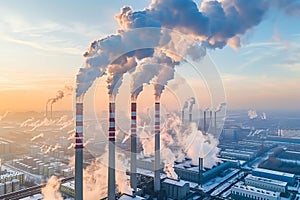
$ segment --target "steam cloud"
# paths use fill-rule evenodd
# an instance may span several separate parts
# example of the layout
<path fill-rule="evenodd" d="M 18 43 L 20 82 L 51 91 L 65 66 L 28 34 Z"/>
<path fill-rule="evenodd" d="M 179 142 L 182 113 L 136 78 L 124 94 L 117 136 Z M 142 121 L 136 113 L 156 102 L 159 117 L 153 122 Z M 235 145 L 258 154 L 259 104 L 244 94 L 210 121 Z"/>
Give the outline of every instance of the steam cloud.
<path fill-rule="evenodd" d="M 180 64 L 183 60 L 177 55 L 185 56 L 189 55 L 194 59 L 199 59 L 206 55 L 206 49 L 220 49 L 229 44 L 232 48 L 239 48 L 241 36 L 260 23 L 264 18 L 268 10 L 273 7 L 281 10 L 290 15 L 299 15 L 300 6 L 300 2 L 296 0 L 255 0 L 251 1 L 245 0 L 221 0 L 215 1 L 203 0 L 199 6 L 192 0 L 152 0 L 149 6 L 143 10 L 139 11 L 134 11 L 131 7 L 127 6 L 122 8 L 119 14 L 115 17 L 120 26 L 117 34 L 111 35 L 99 40 L 92 42 L 88 50 L 84 55 L 86 62 L 84 67 L 80 69 L 77 78 L 77 87 L 76 91 L 77 97 L 83 96 L 97 78 L 102 76 L 108 73 L 108 86 L 110 95 L 116 95 L 119 87 L 122 83 L 123 75 L 128 72 L 133 73 L 132 97 L 136 99 L 138 95 L 143 89 L 143 85 L 148 84 L 153 80 L 155 87 L 155 94 L 158 99 L 168 81 L 174 78 L 175 66 Z M 157 35 L 147 35 L 147 31 L 142 29 L 139 34 L 122 34 L 129 30 L 147 27 L 163 28 L 157 31 Z M 165 31 L 167 28 L 187 35 L 196 41 L 196 44 L 182 41 L 171 33 Z M 140 47 L 142 43 L 145 48 L 136 49 L 133 47 Z M 151 44 L 155 48 L 147 48 L 147 44 Z M 171 52 L 177 52 L 179 55 L 172 54 Z M 161 49 L 167 49 L 171 51 L 167 52 Z"/>
<path fill-rule="evenodd" d="M 254 119 L 258 117 L 256 110 L 250 110 L 249 109 L 248 114 L 249 119 Z"/>
<path fill-rule="evenodd" d="M 193 164 L 198 164 L 198 158 L 200 157 L 204 158 L 204 167 L 209 168 L 214 166 L 221 161 L 217 156 L 219 152 L 218 147 L 217 149 L 218 141 L 214 136 L 209 133 L 205 135 L 197 129 L 197 125 L 195 123 L 191 123 L 187 126 L 182 127 L 182 123 L 179 117 L 175 113 L 171 113 L 166 116 L 165 122 L 163 123 L 160 135 L 161 135 L 161 158 L 164 164 L 164 171 L 167 175 L 167 176 L 172 178 L 177 179 L 177 175 L 174 170 L 174 161 L 183 161 L 186 156 L 192 158 Z M 154 137 L 151 133 L 151 129 L 147 129 L 149 128 L 145 126 L 141 132 L 140 139 L 143 149 L 143 155 L 154 155 Z M 175 146 L 178 148 L 170 148 Z"/>
<path fill-rule="evenodd" d="M 44 197 L 43 200 L 54 200 L 52 199 L 59 200 L 63 200 L 63 198 L 59 190 L 60 188 L 60 180 L 55 176 L 51 176 L 46 185 L 43 189 L 42 187 L 42 193 Z"/>
<path fill-rule="evenodd" d="M 47 118 L 48 110 L 48 106 L 50 103 L 52 109 L 52 105 L 58 101 L 59 100 L 63 99 L 64 97 L 72 94 L 73 88 L 70 86 L 65 86 L 63 90 L 58 90 L 56 96 L 52 98 L 49 98 L 46 103 L 46 116 Z"/>

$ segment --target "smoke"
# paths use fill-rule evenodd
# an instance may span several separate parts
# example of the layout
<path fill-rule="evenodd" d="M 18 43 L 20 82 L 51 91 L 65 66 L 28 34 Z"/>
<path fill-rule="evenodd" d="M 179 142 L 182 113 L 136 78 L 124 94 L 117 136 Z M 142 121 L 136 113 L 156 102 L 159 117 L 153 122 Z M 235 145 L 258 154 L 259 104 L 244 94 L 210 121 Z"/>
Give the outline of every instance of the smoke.
<path fill-rule="evenodd" d="M 266 120 L 267 118 L 266 113 L 264 111 L 261 116 L 262 121 L 263 120 Z"/>
<path fill-rule="evenodd" d="M 250 110 L 249 109 L 248 114 L 249 119 L 254 119 L 258 117 L 257 112 L 256 114 L 256 110 Z"/>
<path fill-rule="evenodd" d="M 33 141 L 39 138 L 43 138 L 44 137 L 44 133 L 42 133 L 38 135 L 33 137 L 32 139 L 31 137 L 31 141 Z"/>
<path fill-rule="evenodd" d="M 226 103 L 224 102 L 222 103 L 220 103 L 217 107 L 215 111 L 216 112 L 222 111 L 221 110 L 225 105 L 226 107 Z"/>
<path fill-rule="evenodd" d="M 109 74 L 108 81 L 109 94 L 116 95 L 119 87 L 122 83 L 123 75 L 128 72 L 134 72 L 133 78 L 132 97 L 135 99 L 142 90 L 144 84 L 148 84 L 155 76 L 155 94 L 158 99 L 168 81 L 174 78 L 175 66 L 180 64 L 182 60 L 179 55 L 184 56 L 188 55 L 195 59 L 199 59 L 205 56 L 207 48 L 211 49 L 222 48 L 228 45 L 234 48 L 240 48 L 240 39 L 245 33 L 263 21 L 269 8 L 275 8 L 280 9 L 289 15 L 299 15 L 300 8 L 299 1 L 295 0 L 275 0 L 271 1 L 267 0 L 256 0 L 252 1 L 244 0 L 226 0 L 212 1 L 206 0 L 201 2 L 199 6 L 192 0 L 152 0 L 149 6 L 143 10 L 139 11 L 135 11 L 129 6 L 123 7 L 120 12 L 115 17 L 119 24 L 119 29 L 117 33 L 92 42 L 84 56 L 86 60 L 84 67 L 80 69 L 77 78 L 77 86 L 76 91 L 77 97 L 83 96 L 97 78 Z M 173 34 L 165 31 L 167 29 L 177 31 L 187 35 L 196 42 L 190 43 L 185 40 L 182 41 Z M 154 27 L 159 29 L 156 34 L 149 34 L 149 31 L 141 29 L 138 34 L 125 33 L 128 30 L 147 27 Z M 167 63 L 159 62 L 153 62 L 152 58 L 157 59 L 155 53 L 160 51 L 165 54 L 166 58 L 171 61 Z M 167 49 L 171 51 L 167 53 L 161 49 Z M 162 64 L 159 68 L 156 63 Z M 177 52 L 177 55 L 170 52 Z M 148 66 L 148 59 L 151 64 Z M 150 46 L 154 48 L 146 48 Z"/>
<path fill-rule="evenodd" d="M 195 103 L 195 99 L 196 98 L 192 97 L 188 100 L 189 104 L 189 111 L 191 114 L 193 107 L 193 106 Z"/>
<path fill-rule="evenodd" d="M 188 101 L 185 101 L 183 107 L 182 106 L 182 111 L 183 111 L 188 108 Z"/>
<path fill-rule="evenodd" d="M 44 197 L 43 200 L 54 200 L 52 199 L 59 200 L 63 200 L 63 198 L 59 190 L 60 188 L 60 180 L 55 176 L 51 176 L 46 185 L 46 186 L 41 189 L 41 191 Z"/>
<path fill-rule="evenodd" d="M 49 98 L 46 103 L 46 118 L 48 114 L 48 106 L 50 103 L 51 107 L 51 113 L 52 111 L 52 105 L 57 102 L 57 101 L 62 99 L 66 96 L 68 96 L 72 94 L 73 88 L 74 87 L 70 86 L 66 85 L 62 90 L 58 90 L 56 96 L 52 98 Z"/>
<path fill-rule="evenodd" d="M 9 113 L 7 110 L 1 117 L 0 115 L 0 121 L 1 121 L 6 118 Z"/>
<path fill-rule="evenodd" d="M 209 168 L 214 166 L 221 161 L 217 156 L 220 150 L 217 147 L 218 141 L 213 135 L 209 133 L 205 135 L 197 129 L 196 123 L 191 123 L 188 125 L 183 124 L 178 116 L 174 113 L 170 113 L 166 115 L 166 116 L 160 132 L 161 138 L 161 158 L 164 165 L 164 171 L 167 175 L 169 177 L 176 179 L 178 178 L 174 170 L 174 161 L 182 161 L 187 156 L 191 158 L 194 164 L 198 164 L 198 158 L 200 157 L 204 158 L 204 167 Z M 154 155 L 154 136 L 151 132 L 150 127 L 146 126 L 142 130 L 140 135 L 140 139 L 143 149 L 143 155 Z"/>

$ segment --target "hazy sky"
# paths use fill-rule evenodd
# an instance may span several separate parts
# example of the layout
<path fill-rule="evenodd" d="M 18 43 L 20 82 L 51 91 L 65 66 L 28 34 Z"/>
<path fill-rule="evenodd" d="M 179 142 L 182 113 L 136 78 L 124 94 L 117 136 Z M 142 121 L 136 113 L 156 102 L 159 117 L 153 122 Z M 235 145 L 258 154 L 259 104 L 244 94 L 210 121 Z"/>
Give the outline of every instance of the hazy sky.
<path fill-rule="evenodd" d="M 58 90 L 63 89 L 65 85 L 73 85 L 78 70 L 84 62 L 82 55 L 88 47 L 91 41 L 116 32 L 118 25 L 114 17 L 123 5 L 131 5 L 134 10 L 141 10 L 149 4 L 151 0 L 134 0 L 108 1 L 104 0 L 72 1 L 51 0 L 46 1 L 36 0 L 19 1 L 13 0 L 0 0 L 0 107 L 0 112 L 11 111 L 44 110 L 47 99 L 55 96 Z M 299 24 L 300 12 L 292 16 L 275 9 L 271 9 L 264 18 L 263 22 L 246 33 L 242 38 L 242 47 L 235 50 L 229 47 L 209 51 L 210 57 L 217 67 L 222 78 L 228 103 L 230 108 L 261 109 L 300 109 L 300 28 Z M 69 96 L 56 104 L 55 110 L 64 109 L 70 109 L 72 104 L 72 96 Z"/>

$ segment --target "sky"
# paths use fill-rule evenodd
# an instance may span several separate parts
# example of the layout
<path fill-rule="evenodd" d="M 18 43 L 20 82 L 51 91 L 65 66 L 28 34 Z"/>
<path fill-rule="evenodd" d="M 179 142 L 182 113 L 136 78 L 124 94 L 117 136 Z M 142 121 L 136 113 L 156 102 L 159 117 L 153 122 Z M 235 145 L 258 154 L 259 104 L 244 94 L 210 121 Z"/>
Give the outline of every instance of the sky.
<path fill-rule="evenodd" d="M 112 2 L 104 0 L 72 1 L 50 0 L 52 1 L 28 0 L 24 3 L 14 0 L 7 1 L 0 0 L 1 5 L 0 12 L 0 112 L 13 111 L 43 111 L 48 99 L 56 96 L 58 90 L 62 90 L 66 85 L 74 86 L 76 75 L 84 62 L 83 54 L 93 40 L 115 33 L 118 28 L 118 22 L 113 18 L 115 14 L 119 13 L 122 6 L 129 5 L 135 10 L 141 10 L 149 5 L 150 0 L 124 0 Z M 230 109 L 251 109 L 266 110 L 275 109 L 300 110 L 300 37 L 299 14 L 289 15 L 277 9 L 271 9 L 264 17 L 263 21 L 241 37 L 241 47 L 237 49 L 227 46 L 222 49 L 208 50 L 209 57 L 218 70 L 223 82 L 228 105 Z M 54 110 L 72 110 L 73 95 L 70 95 L 55 103 Z M 196 1 L 199 5 L 202 1 Z"/>

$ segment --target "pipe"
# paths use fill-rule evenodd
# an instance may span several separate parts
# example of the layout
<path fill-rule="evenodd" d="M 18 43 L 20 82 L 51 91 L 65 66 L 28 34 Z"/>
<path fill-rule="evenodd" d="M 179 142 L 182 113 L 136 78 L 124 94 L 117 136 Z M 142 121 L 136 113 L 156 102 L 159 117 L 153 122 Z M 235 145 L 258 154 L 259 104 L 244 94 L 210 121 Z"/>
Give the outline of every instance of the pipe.
<path fill-rule="evenodd" d="M 75 144 L 75 199 L 78 200 L 83 200 L 83 103 L 76 103 L 76 125 Z"/>
<path fill-rule="evenodd" d="M 115 174 L 115 104 L 114 102 L 110 102 L 109 105 L 109 148 L 109 158 L 108 177 L 108 199 L 111 200 L 115 200 L 115 189 L 116 185 Z"/>
<path fill-rule="evenodd" d="M 154 127 L 155 135 L 155 155 L 154 172 L 154 192 L 159 192 L 160 190 L 160 104 L 159 102 L 155 102 L 155 129 Z"/>
<path fill-rule="evenodd" d="M 136 102 L 131 102 L 131 166 L 131 170 L 130 177 L 131 189 L 132 187 L 135 193 L 137 190 L 137 172 L 136 165 L 137 160 L 136 155 L 137 155 L 137 151 L 136 130 L 136 120 L 137 110 L 137 106 Z"/>

